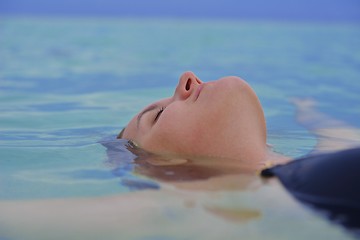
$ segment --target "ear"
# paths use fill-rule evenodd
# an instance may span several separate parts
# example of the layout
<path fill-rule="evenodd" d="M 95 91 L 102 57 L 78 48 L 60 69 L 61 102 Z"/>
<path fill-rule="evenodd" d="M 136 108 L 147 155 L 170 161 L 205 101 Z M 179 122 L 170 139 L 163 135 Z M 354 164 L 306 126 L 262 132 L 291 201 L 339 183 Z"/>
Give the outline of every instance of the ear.
<path fill-rule="evenodd" d="M 188 161 L 187 159 L 179 158 L 173 158 L 169 159 L 157 157 L 150 157 L 146 159 L 147 160 L 145 161 L 154 166 L 171 166 L 184 164 L 188 163 Z"/>

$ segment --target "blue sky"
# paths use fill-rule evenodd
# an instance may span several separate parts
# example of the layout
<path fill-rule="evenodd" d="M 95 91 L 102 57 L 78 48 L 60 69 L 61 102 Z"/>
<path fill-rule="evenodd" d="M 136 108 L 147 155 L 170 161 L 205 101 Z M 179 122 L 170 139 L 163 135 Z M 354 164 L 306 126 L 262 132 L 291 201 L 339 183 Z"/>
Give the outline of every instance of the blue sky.
<path fill-rule="evenodd" d="M 33 15 L 55 15 L 88 16 L 149 17 L 166 17 L 189 18 L 224 18 L 247 19 L 266 19 L 289 20 L 314 20 L 337 21 L 360 21 L 360 0 L 246 0 L 220 0 L 216 1 L 208 0 L 0 0 L 0 14 Z"/>

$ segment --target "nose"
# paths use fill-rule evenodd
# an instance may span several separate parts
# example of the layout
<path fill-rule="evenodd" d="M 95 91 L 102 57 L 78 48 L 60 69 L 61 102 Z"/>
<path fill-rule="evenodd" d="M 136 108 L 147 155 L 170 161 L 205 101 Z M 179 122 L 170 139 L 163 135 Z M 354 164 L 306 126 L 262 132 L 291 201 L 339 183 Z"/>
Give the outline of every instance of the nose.
<path fill-rule="evenodd" d="M 182 74 L 179 80 L 179 82 L 176 88 L 174 96 L 178 99 L 187 99 L 191 94 L 199 85 L 203 83 L 194 73 L 190 72 L 186 72 Z"/>

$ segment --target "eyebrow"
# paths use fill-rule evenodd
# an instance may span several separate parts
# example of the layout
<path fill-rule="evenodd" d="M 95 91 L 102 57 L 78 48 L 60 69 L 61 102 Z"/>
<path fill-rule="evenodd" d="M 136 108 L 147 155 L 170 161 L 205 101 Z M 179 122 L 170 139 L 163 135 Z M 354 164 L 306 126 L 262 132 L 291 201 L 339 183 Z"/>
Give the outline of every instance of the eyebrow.
<path fill-rule="evenodd" d="M 140 113 L 139 114 L 137 118 L 137 128 L 139 128 L 140 122 L 144 114 L 146 114 L 146 113 L 155 109 L 159 107 L 158 106 L 157 104 L 153 104 L 149 106 Z"/>

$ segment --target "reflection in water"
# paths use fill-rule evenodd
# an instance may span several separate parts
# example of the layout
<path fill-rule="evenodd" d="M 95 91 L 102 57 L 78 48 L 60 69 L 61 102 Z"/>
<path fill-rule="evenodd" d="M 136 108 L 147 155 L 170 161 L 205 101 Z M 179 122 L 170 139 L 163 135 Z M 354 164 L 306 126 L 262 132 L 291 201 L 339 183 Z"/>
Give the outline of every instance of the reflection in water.
<path fill-rule="evenodd" d="M 220 216 L 225 219 L 231 221 L 242 223 L 248 222 L 250 220 L 261 218 L 261 214 L 260 211 L 251 209 L 242 208 L 232 209 L 234 208 L 229 208 L 214 206 L 205 206 L 205 209 L 214 214 Z"/>
<path fill-rule="evenodd" d="M 102 141 L 101 143 L 106 149 L 108 160 L 105 162 L 114 169 L 112 173 L 119 177 L 132 178 L 134 182 L 136 178 L 144 178 L 162 182 L 170 183 L 179 186 L 183 186 L 190 181 L 192 186 L 197 185 L 197 183 L 205 180 L 209 182 L 213 181 L 212 179 L 228 178 L 229 179 L 237 175 L 237 181 L 242 178 L 242 182 L 248 182 L 255 177 L 254 166 L 248 164 L 246 165 L 230 159 L 221 158 L 199 157 L 192 157 L 176 155 L 177 156 L 161 156 L 150 153 L 136 146 L 132 142 L 122 139 L 116 139 L 118 140 Z M 247 185 L 236 184 L 242 188 Z"/>
<path fill-rule="evenodd" d="M 254 167 L 240 164 L 235 164 L 231 159 L 208 158 L 180 156 L 161 156 L 150 153 L 134 145 L 133 143 L 123 139 L 115 139 L 117 140 L 102 141 L 101 144 L 106 147 L 107 157 L 107 164 L 114 169 L 113 174 L 122 178 L 121 183 L 132 190 L 156 189 L 160 188 L 160 183 L 167 183 L 179 189 L 183 189 L 201 191 L 207 191 L 244 190 L 251 187 L 258 187 L 260 182 L 258 177 L 254 173 Z M 261 211 L 256 209 L 248 209 L 244 207 L 228 207 L 214 205 L 208 203 L 202 207 L 208 212 L 229 221 L 240 222 L 246 222 L 252 220 L 261 218 Z M 184 201 L 185 206 L 191 208 L 197 203 Z"/>
<path fill-rule="evenodd" d="M 207 158 L 180 156 L 163 156 L 155 155 L 145 151 L 126 140 L 122 139 L 118 140 L 104 141 L 101 144 L 106 147 L 108 159 L 107 163 L 114 168 L 113 173 L 122 178 L 122 183 L 130 188 L 135 190 L 148 189 L 160 189 L 160 183 L 167 183 L 179 189 L 191 190 L 200 192 L 209 191 L 217 192 L 226 191 L 238 191 L 242 192 L 246 191 L 259 189 L 262 185 L 261 178 L 254 172 L 254 166 L 245 165 L 229 159 L 213 158 Z M 248 208 L 236 206 L 234 207 L 213 205 L 206 203 L 202 203 L 202 207 L 208 212 L 229 221 L 241 223 L 262 218 L 262 212 L 255 208 Z M 331 214 L 321 215 L 336 223 L 344 226 L 356 234 L 358 234 L 359 224 L 358 219 L 358 213 L 349 213 L 341 211 L 344 219 L 356 215 L 356 222 L 352 221 L 339 220 L 339 213 L 336 218 Z M 319 209 L 323 214 L 323 207 L 312 204 L 316 213 Z M 192 203 L 187 205 L 191 208 L 196 203 Z M 298 199 L 305 204 L 308 202 Z"/>

